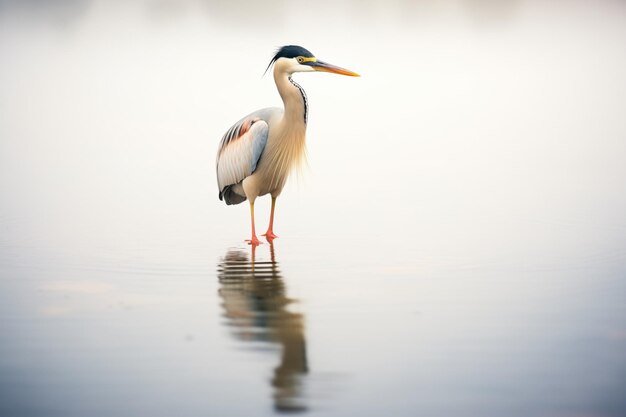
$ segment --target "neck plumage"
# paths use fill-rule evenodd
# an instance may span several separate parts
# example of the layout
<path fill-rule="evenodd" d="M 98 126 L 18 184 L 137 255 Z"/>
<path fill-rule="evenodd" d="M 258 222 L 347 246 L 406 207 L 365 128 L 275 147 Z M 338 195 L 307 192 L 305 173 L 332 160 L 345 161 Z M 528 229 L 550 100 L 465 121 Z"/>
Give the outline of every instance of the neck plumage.
<path fill-rule="evenodd" d="M 280 95 L 283 101 L 285 111 L 284 118 L 295 124 L 301 124 L 305 127 L 308 120 L 308 103 L 306 95 L 303 88 L 292 79 L 291 76 L 284 72 L 275 71 L 274 76 L 275 82 Z"/>
<path fill-rule="evenodd" d="M 276 188 L 281 189 L 293 168 L 299 169 L 305 157 L 306 152 L 305 147 L 306 126 L 308 114 L 308 104 L 304 91 L 287 73 L 275 70 L 274 77 L 278 90 L 284 104 L 284 111 L 282 119 L 276 126 L 277 130 L 268 146 L 264 151 L 264 157 L 270 170 L 271 180 L 270 188 Z"/>

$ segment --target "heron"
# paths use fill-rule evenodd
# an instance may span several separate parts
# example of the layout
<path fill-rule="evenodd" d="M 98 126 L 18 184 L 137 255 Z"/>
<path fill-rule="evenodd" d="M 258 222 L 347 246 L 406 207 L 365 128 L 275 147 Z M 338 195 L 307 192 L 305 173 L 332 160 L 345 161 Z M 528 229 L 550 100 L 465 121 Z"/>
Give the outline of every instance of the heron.
<path fill-rule="evenodd" d="M 227 205 L 239 204 L 249 200 L 251 223 L 251 239 L 246 241 L 255 247 L 260 244 L 255 228 L 254 204 L 257 197 L 271 194 L 271 207 L 269 225 L 267 231 L 263 236 L 270 242 L 277 237 L 274 232 L 274 216 L 277 199 L 280 195 L 291 171 L 300 165 L 305 154 L 305 140 L 309 105 L 303 88 L 291 78 L 295 72 L 325 72 L 358 77 L 357 73 L 325 62 L 316 58 L 309 50 L 297 45 L 286 45 L 278 49 L 266 68 L 265 73 L 273 66 L 273 76 L 279 94 L 283 102 L 284 109 L 275 107 L 258 110 L 242 118 L 226 131 L 219 144 L 216 161 L 216 167 L 219 196 Z"/>

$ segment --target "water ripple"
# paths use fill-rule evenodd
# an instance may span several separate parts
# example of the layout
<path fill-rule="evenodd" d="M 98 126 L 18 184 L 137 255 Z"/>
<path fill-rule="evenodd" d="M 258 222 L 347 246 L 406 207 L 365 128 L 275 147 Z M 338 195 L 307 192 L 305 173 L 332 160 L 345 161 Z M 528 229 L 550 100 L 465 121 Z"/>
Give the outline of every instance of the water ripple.
<path fill-rule="evenodd" d="M 273 402 L 276 410 L 282 412 L 306 411 L 304 390 L 306 376 L 309 371 L 307 361 L 304 322 L 304 316 L 300 313 L 289 311 L 288 306 L 298 300 L 288 297 L 284 278 L 282 277 L 272 244 L 270 244 L 270 260 L 256 260 L 255 248 L 251 250 L 251 256 L 245 251 L 237 249 L 228 250 L 218 265 L 217 272 L 220 285 L 219 294 L 222 301 L 223 314 L 226 319 L 224 324 L 236 339 L 256 350 L 265 350 L 269 348 L 281 348 L 280 361 L 275 368 L 270 382 L 273 389 Z"/>

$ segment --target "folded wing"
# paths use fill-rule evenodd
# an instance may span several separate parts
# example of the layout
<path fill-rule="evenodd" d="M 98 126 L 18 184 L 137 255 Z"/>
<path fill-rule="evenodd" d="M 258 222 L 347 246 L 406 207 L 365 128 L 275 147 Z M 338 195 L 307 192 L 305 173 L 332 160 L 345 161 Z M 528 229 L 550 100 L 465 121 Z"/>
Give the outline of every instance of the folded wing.
<path fill-rule="evenodd" d="M 269 127 L 268 122 L 253 114 L 239 121 L 228 130 L 221 140 L 217 156 L 217 175 L 218 187 L 220 192 L 219 196 L 221 201 L 227 188 L 231 186 L 239 183 L 254 172 L 266 146 L 269 133 Z"/>

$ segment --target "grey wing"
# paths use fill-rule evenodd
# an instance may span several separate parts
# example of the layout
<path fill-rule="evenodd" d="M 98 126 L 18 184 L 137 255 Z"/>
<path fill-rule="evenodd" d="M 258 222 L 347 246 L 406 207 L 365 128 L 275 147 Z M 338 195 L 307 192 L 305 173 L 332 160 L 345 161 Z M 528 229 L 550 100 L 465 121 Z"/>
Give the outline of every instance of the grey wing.
<path fill-rule="evenodd" d="M 254 172 L 266 146 L 269 134 L 269 124 L 272 117 L 279 109 L 263 109 L 247 116 L 240 120 L 228 130 L 221 140 L 216 161 L 217 180 L 221 200 L 225 188 L 239 183 Z"/>

